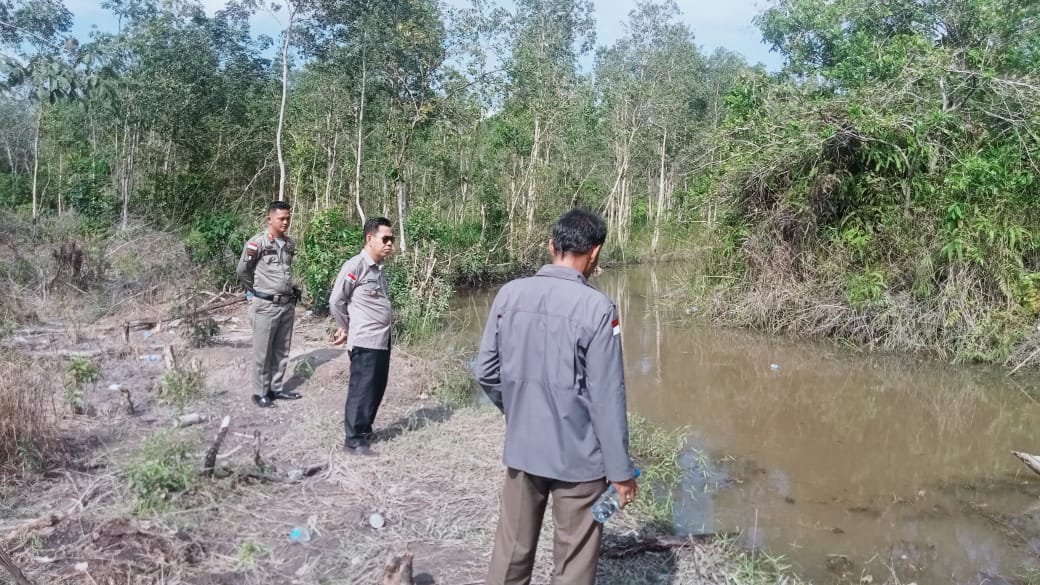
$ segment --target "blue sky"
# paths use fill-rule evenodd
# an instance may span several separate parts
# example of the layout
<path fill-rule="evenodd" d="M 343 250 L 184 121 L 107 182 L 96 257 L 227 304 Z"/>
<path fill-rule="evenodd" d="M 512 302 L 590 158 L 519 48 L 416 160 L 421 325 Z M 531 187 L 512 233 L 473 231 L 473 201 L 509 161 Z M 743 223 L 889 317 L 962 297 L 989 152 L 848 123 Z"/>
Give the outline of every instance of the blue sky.
<path fill-rule="evenodd" d="M 782 59 L 761 43 L 761 35 L 751 20 L 768 5 L 768 0 L 676 0 L 685 20 L 694 32 L 697 43 L 708 53 L 721 46 L 743 54 L 751 64 L 761 62 L 770 70 L 779 70 Z M 608 45 L 624 34 L 623 23 L 636 4 L 636 0 L 593 0 L 597 25 L 597 45 Z M 84 40 L 88 38 L 93 25 L 103 31 L 112 31 L 117 27 L 114 19 L 100 8 L 98 0 L 64 0 L 75 16 L 74 35 Z M 263 33 L 276 37 L 281 28 L 278 19 L 283 17 L 261 12 L 254 18 L 253 33 Z M 224 5 L 224 0 L 201 0 L 211 13 Z M 468 6 L 468 0 L 446 0 L 449 5 Z M 509 9 L 512 5 L 512 0 L 496 0 Z M 587 58 L 583 66 L 588 67 L 592 58 Z"/>

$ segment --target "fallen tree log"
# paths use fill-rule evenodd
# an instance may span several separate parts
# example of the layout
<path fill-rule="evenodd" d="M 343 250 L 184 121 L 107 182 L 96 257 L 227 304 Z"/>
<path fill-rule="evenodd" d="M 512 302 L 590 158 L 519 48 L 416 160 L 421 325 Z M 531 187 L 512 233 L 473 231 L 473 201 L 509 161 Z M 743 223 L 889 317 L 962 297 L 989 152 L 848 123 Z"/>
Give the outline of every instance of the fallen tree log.
<path fill-rule="evenodd" d="M 1013 455 L 1025 464 L 1029 469 L 1038 474 L 1040 474 L 1040 456 L 1012 450 L 1011 453 Z"/>
<path fill-rule="evenodd" d="M 708 543 L 718 538 L 728 536 L 716 533 L 700 533 L 683 536 L 679 535 L 670 535 L 658 537 L 647 537 L 641 540 L 629 539 L 613 543 L 603 548 L 602 556 L 606 558 L 617 559 L 644 553 L 663 552 L 687 547 L 700 543 Z"/>
<path fill-rule="evenodd" d="M 176 321 L 192 317 L 196 317 L 218 309 L 229 307 L 246 301 L 245 296 L 236 296 L 234 298 L 202 307 L 196 310 L 183 314 L 174 315 L 164 318 L 154 318 L 129 321 L 124 322 L 123 327 L 124 337 L 128 339 L 130 331 L 145 330 L 160 328 L 164 325 L 170 324 Z"/>

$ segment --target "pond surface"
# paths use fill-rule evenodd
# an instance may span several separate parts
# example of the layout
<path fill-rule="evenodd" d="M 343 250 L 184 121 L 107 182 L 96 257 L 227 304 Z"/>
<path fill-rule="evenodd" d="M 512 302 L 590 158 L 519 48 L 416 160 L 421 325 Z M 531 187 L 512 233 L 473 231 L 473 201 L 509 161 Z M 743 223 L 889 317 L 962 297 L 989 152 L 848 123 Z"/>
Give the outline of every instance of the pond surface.
<path fill-rule="evenodd" d="M 818 583 L 857 582 L 867 573 L 878 584 L 895 575 L 901 582 L 928 585 L 996 583 L 1040 569 L 1040 480 L 1008 451 L 1040 452 L 1040 404 L 1030 396 L 1039 379 L 1032 374 L 1009 378 L 1003 369 L 946 365 L 940 361 L 867 353 L 702 325 L 657 301 L 679 285 L 681 266 L 659 265 L 607 270 L 593 283 L 614 299 L 620 309 L 630 409 L 663 426 L 688 429 L 691 445 L 707 457 L 686 454 L 684 488 L 676 509 L 676 525 L 683 531 L 740 532 L 745 543 L 787 559 L 800 574 Z M 486 291 L 463 295 L 454 310 L 453 323 L 462 343 L 477 344 L 494 292 Z"/>

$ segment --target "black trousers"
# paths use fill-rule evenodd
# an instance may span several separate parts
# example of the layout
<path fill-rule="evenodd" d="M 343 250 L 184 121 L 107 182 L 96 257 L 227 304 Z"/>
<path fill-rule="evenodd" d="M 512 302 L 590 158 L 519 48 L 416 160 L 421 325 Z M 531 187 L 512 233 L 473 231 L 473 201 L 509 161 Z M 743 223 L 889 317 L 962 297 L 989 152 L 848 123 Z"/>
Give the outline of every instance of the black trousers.
<path fill-rule="evenodd" d="M 374 420 L 384 395 L 388 379 L 391 350 L 384 350 L 355 347 L 350 352 L 350 374 L 346 401 L 344 422 L 347 446 L 353 448 L 368 444 L 372 438 Z"/>

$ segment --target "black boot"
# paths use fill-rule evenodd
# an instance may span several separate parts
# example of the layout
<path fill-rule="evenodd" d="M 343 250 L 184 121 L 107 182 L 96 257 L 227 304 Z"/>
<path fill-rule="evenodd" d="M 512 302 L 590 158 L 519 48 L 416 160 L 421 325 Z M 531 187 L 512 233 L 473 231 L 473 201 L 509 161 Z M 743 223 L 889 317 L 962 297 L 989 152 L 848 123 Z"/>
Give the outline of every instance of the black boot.
<path fill-rule="evenodd" d="M 252 396 L 253 401 L 258 407 L 265 408 L 271 408 L 276 406 L 273 399 L 274 398 L 272 394 L 268 393 L 263 396 L 255 395 Z"/>

